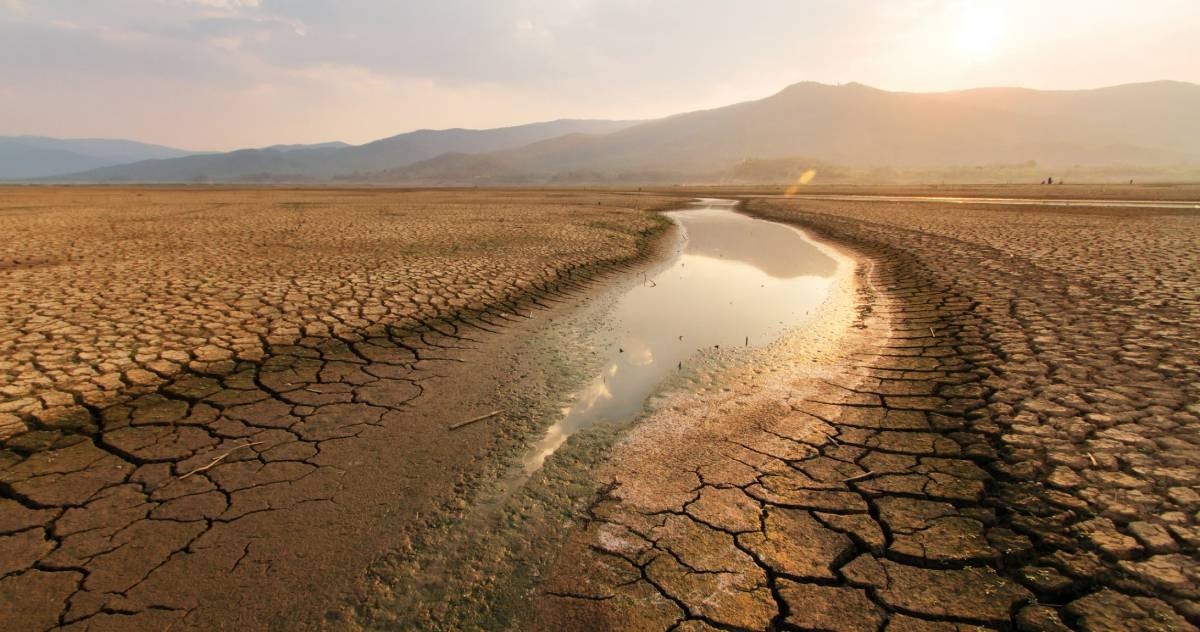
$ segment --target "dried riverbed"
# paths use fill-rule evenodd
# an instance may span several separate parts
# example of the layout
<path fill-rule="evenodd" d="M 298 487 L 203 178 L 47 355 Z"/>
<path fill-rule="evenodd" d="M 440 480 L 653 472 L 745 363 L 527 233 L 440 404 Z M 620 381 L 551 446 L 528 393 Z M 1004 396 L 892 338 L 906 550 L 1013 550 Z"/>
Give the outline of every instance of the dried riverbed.
<path fill-rule="evenodd" d="M 661 261 L 612 285 L 527 340 L 518 353 L 525 371 L 569 394 L 561 408 L 555 400 L 514 393 L 510 407 L 526 411 L 549 427 L 517 464 L 490 489 L 476 497 L 460 518 L 422 541 L 381 561 L 373 571 L 378 590 L 360 610 L 360 623 L 367 627 L 411 627 L 443 629 L 518 629 L 525 625 L 544 571 L 558 553 L 567 525 L 587 516 L 587 505 L 595 500 L 596 473 L 634 420 L 680 398 L 707 401 L 722 394 L 751 366 L 788 366 L 785 357 L 802 331 L 811 335 L 813 321 L 822 317 L 821 336 L 846 325 L 826 313 L 831 291 L 836 291 L 844 308 L 851 265 L 847 259 L 813 242 L 794 228 L 733 213 L 731 203 L 706 199 L 688 209 L 667 213 L 679 226 L 674 246 Z"/>

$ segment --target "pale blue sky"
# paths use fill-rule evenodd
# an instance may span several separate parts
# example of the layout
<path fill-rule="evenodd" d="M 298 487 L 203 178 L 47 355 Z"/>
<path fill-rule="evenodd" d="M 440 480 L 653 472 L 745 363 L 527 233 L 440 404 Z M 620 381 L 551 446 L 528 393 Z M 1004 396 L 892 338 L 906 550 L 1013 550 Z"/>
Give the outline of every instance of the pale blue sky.
<path fill-rule="evenodd" d="M 744 0 L 433 0 L 422 2 L 371 0 L 0 0 L 0 134 L 124 137 L 200 150 L 335 140 L 358 143 L 421 127 L 487 127 L 566 117 L 645 118 L 765 96 L 797 81 L 859 82 L 887 89 L 922 91 L 1001 85 L 1047 88 L 1081 88 L 1159 79 L 1200 82 L 1200 3 L 1196 0 L 1083 1 L 997 0 Z"/>

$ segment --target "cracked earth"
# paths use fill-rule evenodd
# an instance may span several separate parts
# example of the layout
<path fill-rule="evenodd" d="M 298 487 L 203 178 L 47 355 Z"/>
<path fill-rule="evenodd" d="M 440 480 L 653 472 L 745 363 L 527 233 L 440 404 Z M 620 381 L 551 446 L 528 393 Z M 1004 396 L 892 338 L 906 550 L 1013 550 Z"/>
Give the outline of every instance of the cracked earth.
<path fill-rule="evenodd" d="M 723 630 L 1194 630 L 1200 621 L 1200 431 L 1198 250 L 1200 217 L 1189 211 L 980 207 L 899 203 L 751 200 L 745 206 L 751 214 L 796 224 L 859 260 L 852 289 L 833 299 L 816 326 L 776 351 L 776 368 L 758 366 L 705 395 L 674 395 L 629 433 L 597 475 L 602 484 L 548 571 L 531 616 L 536 629 Z"/>
<path fill-rule="evenodd" d="M 11 188 L 0 192 L 0 303 L 0 557 L 0 630 L 157 629 L 172 627 L 317 627 L 341 580 L 360 575 L 396 523 L 417 523 L 470 476 L 473 463 L 498 449 L 479 427 L 448 438 L 445 424 L 478 414 L 497 370 L 488 363 L 489 340 L 584 287 L 588 279 L 646 256 L 647 237 L 663 224 L 641 209 L 668 199 L 584 193 Z"/>
<path fill-rule="evenodd" d="M 589 629 L 1044 630 L 1193 630 L 1200 619 L 1200 541 L 1197 252 L 1200 222 L 1193 212 L 982 207 L 895 203 L 752 200 L 748 212 L 800 226 L 858 262 L 816 322 L 741 370 L 662 399 L 594 474 L 602 484 L 569 529 L 552 513 L 565 542 L 544 574 L 523 628 Z M 663 205 L 667 199 L 578 192 L 443 192 L 115 189 L 8 189 L 0 191 L 0 243 L 0 353 L 0 629 L 354 628 L 336 609 L 355 597 L 343 590 L 386 550 L 402 550 L 444 506 L 458 507 L 481 462 L 498 460 L 526 437 L 506 418 L 447 434 L 446 425 L 494 408 L 494 384 L 510 379 L 496 355 L 532 315 L 587 289 L 586 280 L 640 258 L 656 221 L 632 209 Z"/>

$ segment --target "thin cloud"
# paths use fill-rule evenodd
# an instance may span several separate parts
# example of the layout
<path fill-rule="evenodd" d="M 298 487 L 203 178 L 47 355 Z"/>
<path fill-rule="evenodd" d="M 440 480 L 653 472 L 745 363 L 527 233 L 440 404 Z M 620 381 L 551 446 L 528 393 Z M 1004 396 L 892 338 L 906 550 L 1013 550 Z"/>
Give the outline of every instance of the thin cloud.
<path fill-rule="evenodd" d="M 0 107 L 1 133 L 54 133 L 58 135 L 113 135 L 204 149 L 330 140 L 361 142 L 420 127 L 482 127 L 564 117 L 645 118 L 765 96 L 795 81 L 858 82 L 894 90 L 939 90 L 990 85 L 1075 88 L 1163 78 L 1200 82 L 1200 41 L 1188 28 L 1200 21 L 1200 3 L 1188 0 L 1145 0 L 1135 5 L 1107 0 L 1049 5 L 1031 0 L 991 1 L 925 0 L 909 3 L 772 0 L 735 4 L 722 0 L 444 0 L 426 3 L 361 0 L 264 2 L 257 0 L 123 0 L 34 3 L 0 0 L 0 83 L 10 87 Z"/>

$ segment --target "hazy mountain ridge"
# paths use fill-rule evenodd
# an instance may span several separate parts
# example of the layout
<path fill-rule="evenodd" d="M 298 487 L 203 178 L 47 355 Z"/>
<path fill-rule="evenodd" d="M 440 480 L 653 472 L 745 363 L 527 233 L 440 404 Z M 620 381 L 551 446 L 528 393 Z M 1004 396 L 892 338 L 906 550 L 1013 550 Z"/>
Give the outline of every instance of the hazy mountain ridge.
<path fill-rule="evenodd" d="M 66 174 L 84 170 L 151 159 L 166 159 L 186 156 L 197 152 L 121 139 L 69 139 L 24 135 L 20 136 L 0 136 L 0 179 L 36 178 Z"/>
<path fill-rule="evenodd" d="M 399 167 L 448 153 L 483 153 L 521 146 L 543 139 L 581 131 L 606 132 L 633 125 L 634 121 L 582 120 L 563 119 L 526 125 L 480 130 L 461 129 L 421 130 L 397 135 L 361 145 L 327 144 L 295 148 L 285 145 L 163 160 L 152 160 L 70 174 L 60 180 L 114 182 L 227 182 L 269 180 L 324 180 Z"/>
<path fill-rule="evenodd" d="M 1159 82 L 1080 91 L 1042 91 L 1014 88 L 993 88 L 943 93 L 893 93 L 856 84 L 834 86 L 812 83 L 795 84 L 765 99 L 672 116 L 602 136 L 558 138 L 491 155 L 496 179 L 511 180 L 517 173 L 530 180 L 551 179 L 564 172 L 672 172 L 684 179 L 723 173 L 747 159 L 771 160 L 808 155 L 819 161 L 862 168 L 923 169 L 933 167 L 1035 163 L 1047 166 L 1169 165 L 1200 162 L 1200 116 L 1200 85 L 1175 82 Z M 420 163 L 379 175 L 381 180 L 415 180 L 431 178 L 431 164 Z M 478 181 L 489 174 L 473 174 Z"/>
<path fill-rule="evenodd" d="M 936 93 L 891 92 L 853 83 L 836 86 L 809 82 L 794 84 L 767 98 L 641 122 L 564 120 L 488 130 L 419 130 L 359 146 L 329 146 L 294 149 L 276 147 L 144 162 L 72 174 L 62 180 L 152 182 L 325 180 L 388 183 L 453 184 L 512 184 L 592 182 L 687 182 L 773 178 L 806 161 L 849 178 L 900 172 L 969 174 L 985 167 L 1005 176 L 1019 174 L 1024 179 L 1044 168 L 1079 174 L 1091 169 L 1107 174 L 1192 173 L 1200 161 L 1200 84 L 1160 81 L 1087 90 L 1051 91 L 1000 87 Z"/>

